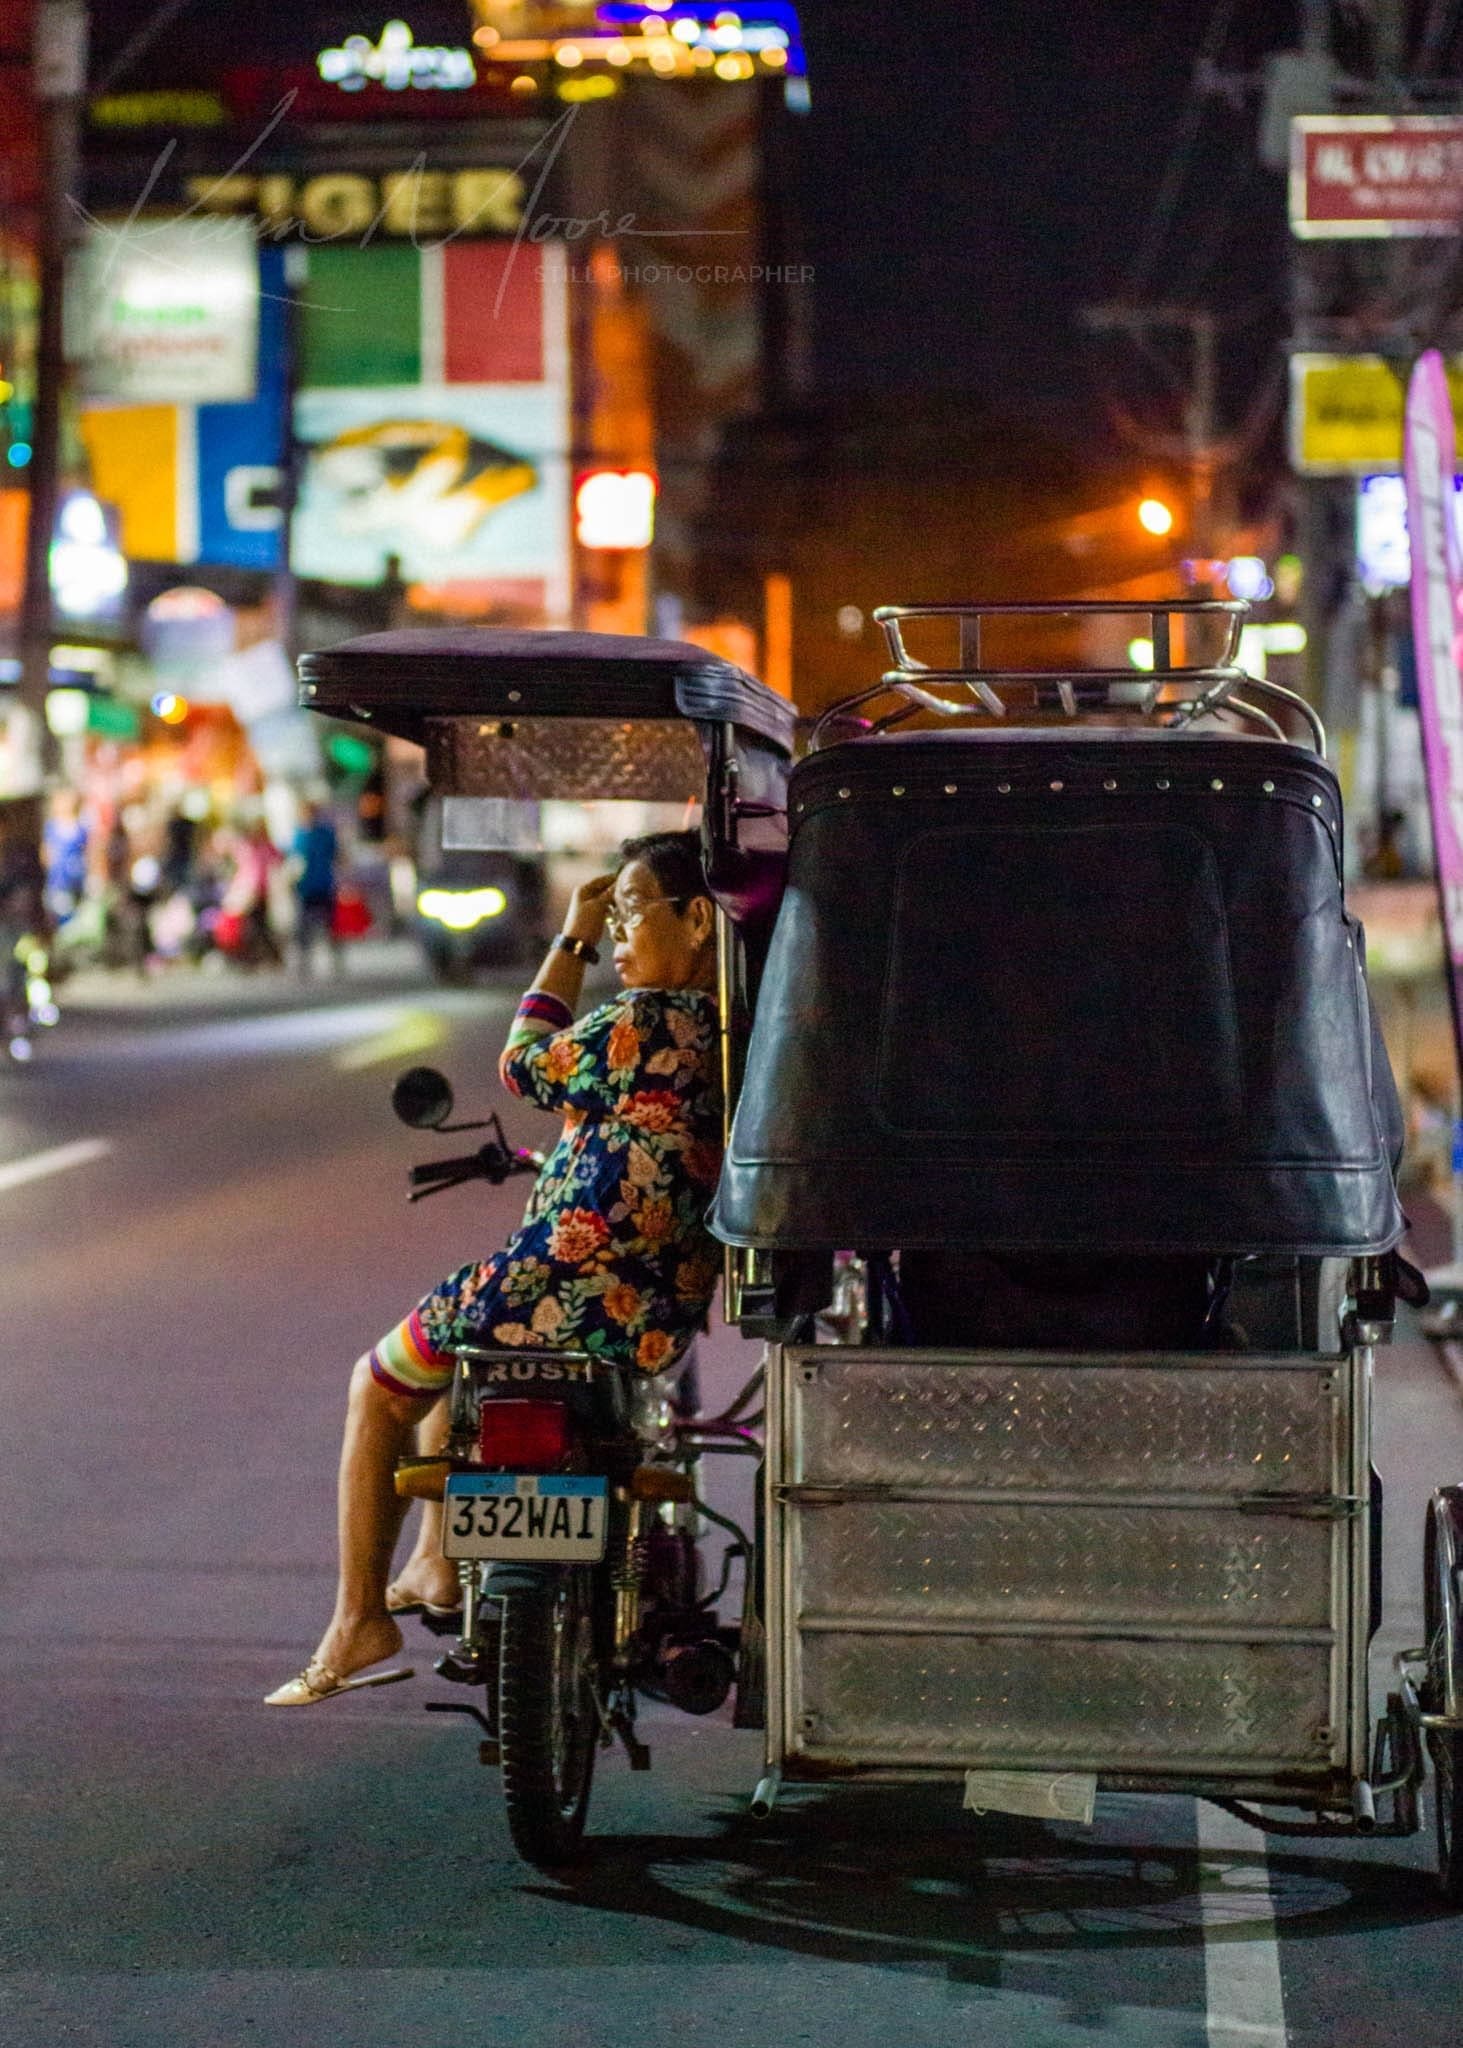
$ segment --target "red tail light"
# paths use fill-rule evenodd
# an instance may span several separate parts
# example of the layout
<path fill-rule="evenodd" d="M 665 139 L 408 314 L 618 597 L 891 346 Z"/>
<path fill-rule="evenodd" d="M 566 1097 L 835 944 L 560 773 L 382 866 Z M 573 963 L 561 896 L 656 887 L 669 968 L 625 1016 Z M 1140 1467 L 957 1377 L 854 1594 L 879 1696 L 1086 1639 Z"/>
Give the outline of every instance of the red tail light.
<path fill-rule="evenodd" d="M 524 1399 L 496 1400 L 484 1400 L 479 1411 L 479 1446 L 482 1463 L 490 1468 L 531 1471 L 551 1471 L 562 1463 L 570 1447 L 569 1411 L 561 1401 Z"/>

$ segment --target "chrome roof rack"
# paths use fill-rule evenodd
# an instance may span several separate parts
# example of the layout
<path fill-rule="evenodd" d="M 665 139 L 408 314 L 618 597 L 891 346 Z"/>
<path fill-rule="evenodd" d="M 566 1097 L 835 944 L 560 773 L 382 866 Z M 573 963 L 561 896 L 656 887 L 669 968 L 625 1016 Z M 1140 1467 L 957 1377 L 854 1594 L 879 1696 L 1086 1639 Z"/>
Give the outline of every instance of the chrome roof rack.
<path fill-rule="evenodd" d="M 955 603 L 882 606 L 872 614 L 884 633 L 893 665 L 874 686 L 840 700 L 818 717 L 809 740 L 811 751 L 836 739 L 882 732 L 923 710 L 942 717 L 1008 719 L 1018 710 L 1057 713 L 1069 719 L 1104 713 L 1146 719 L 1177 730 L 1206 715 L 1231 714 L 1278 739 L 1289 737 L 1278 719 L 1250 698 L 1258 696 L 1301 725 L 1318 756 L 1326 758 L 1326 734 L 1318 714 L 1299 694 L 1245 673 L 1237 664 L 1240 634 L 1250 607 L 1242 600 L 1177 599 L 1160 601 L 1066 601 L 1019 603 Z M 982 660 L 982 627 L 986 619 L 1052 619 L 1083 616 L 1123 616 L 1148 620 L 1153 651 L 1152 669 L 1069 668 L 1008 669 L 987 666 Z M 911 620 L 952 619 L 958 623 L 958 667 L 937 669 L 915 658 L 905 646 L 904 629 Z M 1224 643 L 1215 664 L 1173 663 L 1174 618 L 1224 621 Z M 859 707 L 883 696 L 898 698 L 895 708 L 876 719 L 853 718 Z M 966 693 L 959 700 L 940 693 L 954 688 Z"/>

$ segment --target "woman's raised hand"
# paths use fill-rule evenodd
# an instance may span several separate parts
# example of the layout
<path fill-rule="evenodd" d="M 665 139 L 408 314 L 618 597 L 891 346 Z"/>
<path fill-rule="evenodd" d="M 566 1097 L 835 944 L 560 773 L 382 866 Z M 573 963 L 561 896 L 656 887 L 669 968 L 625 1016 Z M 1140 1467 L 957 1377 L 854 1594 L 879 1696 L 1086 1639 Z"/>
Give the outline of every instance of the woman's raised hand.
<path fill-rule="evenodd" d="M 579 939 L 590 945 L 596 945 L 604 932 L 607 915 L 611 905 L 615 874 L 605 874 L 578 885 L 573 891 L 564 929 L 567 936 Z"/>

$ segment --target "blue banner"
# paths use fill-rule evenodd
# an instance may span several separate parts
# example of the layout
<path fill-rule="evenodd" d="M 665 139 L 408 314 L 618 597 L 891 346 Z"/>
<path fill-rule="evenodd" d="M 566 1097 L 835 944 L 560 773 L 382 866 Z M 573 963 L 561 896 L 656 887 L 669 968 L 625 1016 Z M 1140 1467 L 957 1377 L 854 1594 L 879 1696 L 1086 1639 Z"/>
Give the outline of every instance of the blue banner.
<path fill-rule="evenodd" d="M 279 567 L 281 522 L 279 500 L 287 396 L 285 251 L 269 245 L 260 249 L 259 363 L 255 399 L 246 402 L 201 404 L 197 409 L 196 450 L 198 507 L 198 562 L 272 573 Z"/>

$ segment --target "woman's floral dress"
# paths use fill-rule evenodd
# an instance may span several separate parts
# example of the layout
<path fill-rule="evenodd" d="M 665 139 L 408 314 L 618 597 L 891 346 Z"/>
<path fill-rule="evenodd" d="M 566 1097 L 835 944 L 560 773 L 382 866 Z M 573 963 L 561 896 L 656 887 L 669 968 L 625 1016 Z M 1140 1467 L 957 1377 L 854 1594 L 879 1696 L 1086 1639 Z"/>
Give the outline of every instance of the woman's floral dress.
<path fill-rule="evenodd" d="M 375 1376 L 397 1392 L 437 1392 L 451 1377 L 445 1346 L 454 1341 L 587 1350 L 656 1372 L 673 1363 L 704 1324 L 720 1268 L 720 1254 L 703 1221 L 720 1171 L 722 1127 L 715 999 L 701 990 L 630 990 L 574 1021 L 567 1006 L 544 991 L 531 990 L 520 1005 L 499 1068 L 510 1091 L 564 1117 L 562 1132 L 538 1177 L 521 1226 L 498 1253 L 453 1274 L 373 1350 Z"/>

